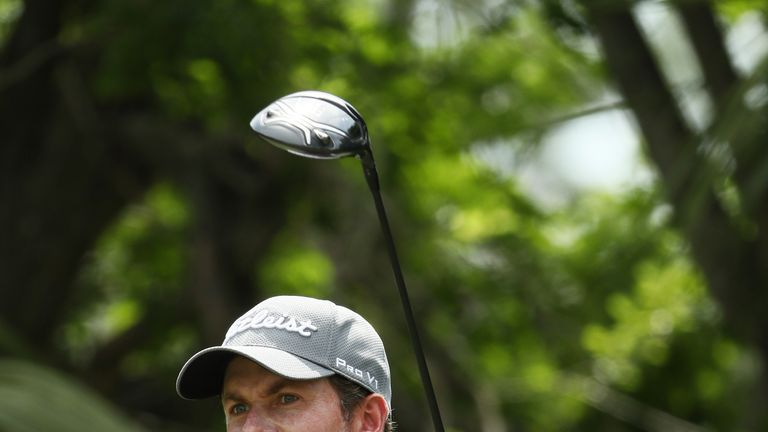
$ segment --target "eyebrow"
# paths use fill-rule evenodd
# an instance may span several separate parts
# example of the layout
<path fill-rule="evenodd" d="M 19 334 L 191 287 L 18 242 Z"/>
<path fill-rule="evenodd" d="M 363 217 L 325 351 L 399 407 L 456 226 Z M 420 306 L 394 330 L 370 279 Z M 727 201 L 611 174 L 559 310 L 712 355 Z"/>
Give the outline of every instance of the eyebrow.
<path fill-rule="evenodd" d="M 268 396 L 276 394 L 280 392 L 284 388 L 295 383 L 295 381 L 280 377 L 273 383 L 269 386 L 264 394 Z"/>
<path fill-rule="evenodd" d="M 223 392 L 221 396 L 221 401 L 223 402 L 228 401 L 239 402 L 243 402 L 244 398 L 240 396 L 237 392 Z"/>
<path fill-rule="evenodd" d="M 302 381 L 278 377 L 275 381 L 268 386 L 265 391 L 259 393 L 263 396 L 270 396 L 278 393 L 284 388 Z M 222 401 L 228 401 L 243 402 L 246 400 L 236 388 L 234 391 L 227 391 L 221 394 Z"/>

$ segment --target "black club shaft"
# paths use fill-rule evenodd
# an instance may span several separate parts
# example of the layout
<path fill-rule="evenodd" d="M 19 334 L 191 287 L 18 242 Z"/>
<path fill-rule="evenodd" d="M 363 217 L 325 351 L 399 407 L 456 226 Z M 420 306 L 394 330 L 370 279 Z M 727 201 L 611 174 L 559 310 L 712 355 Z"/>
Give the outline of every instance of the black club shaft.
<path fill-rule="evenodd" d="M 398 289 L 410 336 L 417 361 L 426 396 L 429 406 L 435 432 L 444 432 L 442 421 L 436 396 L 433 387 L 414 316 L 395 246 L 379 187 L 378 176 L 372 154 L 369 149 L 360 155 L 366 179 L 374 199 L 377 212 Z"/>

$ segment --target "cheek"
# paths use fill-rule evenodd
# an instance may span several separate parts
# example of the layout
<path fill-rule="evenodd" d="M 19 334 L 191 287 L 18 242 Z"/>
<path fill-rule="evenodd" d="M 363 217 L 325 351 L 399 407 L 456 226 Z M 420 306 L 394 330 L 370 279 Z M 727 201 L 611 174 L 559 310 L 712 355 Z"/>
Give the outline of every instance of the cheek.
<path fill-rule="evenodd" d="M 225 417 L 226 429 L 227 432 L 238 432 L 242 430 L 244 422 L 244 417 Z"/>
<path fill-rule="evenodd" d="M 338 400 L 334 394 L 320 400 L 316 403 L 308 413 L 308 419 L 311 426 L 309 430 L 328 432 L 337 432 L 346 430 L 344 421 Z"/>

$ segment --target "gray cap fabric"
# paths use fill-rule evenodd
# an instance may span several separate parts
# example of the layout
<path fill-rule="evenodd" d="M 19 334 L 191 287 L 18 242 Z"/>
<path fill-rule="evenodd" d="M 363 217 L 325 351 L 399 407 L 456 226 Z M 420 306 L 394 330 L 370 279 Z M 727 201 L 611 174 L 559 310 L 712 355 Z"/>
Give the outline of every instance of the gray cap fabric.
<path fill-rule="evenodd" d="M 192 356 L 181 369 L 176 384 L 178 394 L 185 399 L 202 399 L 220 394 L 226 366 L 235 354 L 253 360 L 272 372 L 287 378 L 300 380 L 323 378 L 337 373 L 384 397 L 391 408 L 391 394 L 390 371 L 383 343 L 374 328 L 357 313 L 329 301 L 297 296 L 279 296 L 270 298 L 258 304 L 234 322 L 229 329 L 221 346 L 207 348 Z"/>

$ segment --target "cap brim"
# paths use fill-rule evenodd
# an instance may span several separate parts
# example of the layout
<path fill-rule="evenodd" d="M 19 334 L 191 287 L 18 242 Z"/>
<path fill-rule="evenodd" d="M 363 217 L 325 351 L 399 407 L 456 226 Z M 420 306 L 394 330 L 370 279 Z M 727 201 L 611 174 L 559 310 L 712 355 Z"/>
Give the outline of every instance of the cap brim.
<path fill-rule="evenodd" d="M 192 356 L 181 369 L 176 384 L 177 393 L 184 399 L 202 399 L 215 396 L 220 394 L 224 376 L 228 363 L 234 356 L 239 355 L 254 361 L 273 373 L 290 379 L 301 380 L 317 379 L 333 375 L 334 371 L 292 354 L 275 348 L 259 346 L 218 346 L 205 349 Z"/>

